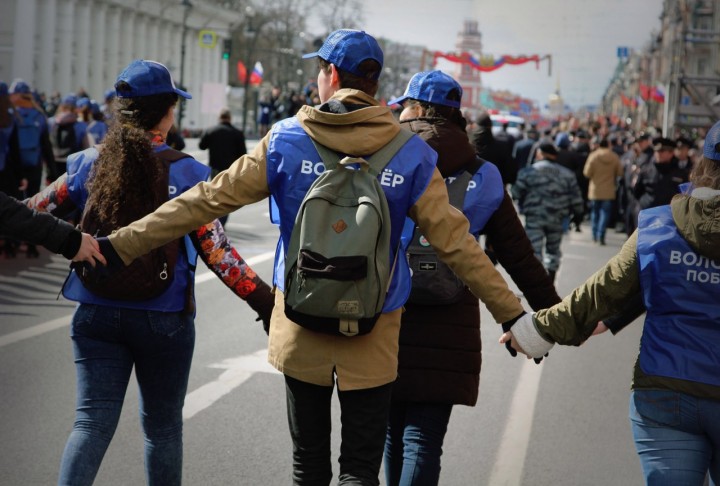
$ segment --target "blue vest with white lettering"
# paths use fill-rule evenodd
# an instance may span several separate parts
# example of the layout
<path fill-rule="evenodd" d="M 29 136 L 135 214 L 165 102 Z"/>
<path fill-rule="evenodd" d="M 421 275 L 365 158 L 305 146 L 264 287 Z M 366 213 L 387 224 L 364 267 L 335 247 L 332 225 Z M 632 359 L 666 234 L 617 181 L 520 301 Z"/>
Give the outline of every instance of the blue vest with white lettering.
<path fill-rule="evenodd" d="M 720 386 L 720 304 L 720 262 L 711 260 L 698 254 L 679 233 L 672 217 L 670 206 L 662 206 L 641 211 L 639 216 L 637 249 L 640 267 L 640 280 L 647 313 L 641 343 L 639 363 L 644 373 Z"/>
<path fill-rule="evenodd" d="M 462 211 L 470 223 L 469 232 L 477 238 L 484 228 L 488 220 L 500 205 L 504 197 L 504 187 L 500 173 L 496 166 L 490 162 L 485 161 L 469 181 Z M 414 232 L 415 224 L 411 219 L 407 217 L 402 237 L 403 247 L 407 249 L 411 241 Z M 445 179 L 448 184 L 461 173 L 460 172 Z"/>
<path fill-rule="evenodd" d="M 189 237 L 186 234 L 181 250 L 178 255 L 173 281 L 168 289 L 161 295 L 152 299 L 141 301 L 122 301 L 102 298 L 87 290 L 73 271 L 63 289 L 63 295 L 70 300 L 84 303 L 126 308 L 173 312 L 183 310 L 185 303 L 185 295 L 188 285 L 192 285 L 194 280 L 194 268 L 197 257 L 197 252 Z M 68 156 L 68 171 L 67 184 L 69 196 L 75 205 L 82 210 L 86 204 L 88 193 L 85 185 L 93 165 L 99 154 L 94 147 Z M 169 179 L 169 197 L 173 198 L 209 177 L 210 168 L 189 157 L 181 159 L 170 164 Z M 168 149 L 168 146 L 163 144 L 155 148 L 156 152 Z"/>
<path fill-rule="evenodd" d="M 284 268 L 285 249 L 289 247 L 289 241 L 300 205 L 311 184 L 324 170 L 324 166 L 310 138 L 294 116 L 281 121 L 274 126 L 267 150 L 267 172 L 268 184 L 276 205 L 273 209 L 274 215 L 280 226 L 281 238 L 276 253 L 273 281 L 284 292 Z M 391 217 L 391 248 L 390 263 L 394 261 L 405 219 L 409 210 L 426 190 L 435 169 L 437 154 L 417 136 L 413 136 L 391 160 L 378 178 L 387 199 Z M 382 312 L 391 311 L 401 307 L 408 298 L 410 290 L 410 274 L 406 258 L 400 255 L 397 260 L 390 287 Z"/>

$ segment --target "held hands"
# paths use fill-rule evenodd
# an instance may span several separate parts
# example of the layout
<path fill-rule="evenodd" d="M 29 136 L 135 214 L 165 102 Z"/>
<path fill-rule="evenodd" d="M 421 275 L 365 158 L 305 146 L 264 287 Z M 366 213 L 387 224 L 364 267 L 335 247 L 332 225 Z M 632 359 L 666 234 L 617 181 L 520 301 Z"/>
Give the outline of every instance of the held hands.
<path fill-rule="evenodd" d="M 543 337 L 539 332 L 535 326 L 534 320 L 532 315 L 524 313 L 509 323 L 502 324 L 504 332 L 499 341 L 500 343 L 505 345 L 509 353 L 514 356 L 519 352 L 526 355 L 528 358 L 532 358 L 539 364 L 554 344 Z"/>
<path fill-rule="evenodd" d="M 107 265 L 106 260 L 102 254 L 98 243 L 92 236 L 86 233 L 82 233 L 81 245 L 77 253 L 72 259 L 73 262 L 79 262 L 84 261 L 89 263 L 94 268 L 96 264 L 96 260 L 103 265 Z"/>

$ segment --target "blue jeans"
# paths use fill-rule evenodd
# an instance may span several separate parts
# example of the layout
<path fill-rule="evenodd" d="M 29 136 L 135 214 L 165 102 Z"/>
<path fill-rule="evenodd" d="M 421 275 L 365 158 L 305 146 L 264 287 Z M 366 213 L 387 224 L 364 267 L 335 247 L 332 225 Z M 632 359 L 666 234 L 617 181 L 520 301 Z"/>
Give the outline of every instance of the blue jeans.
<path fill-rule="evenodd" d="M 182 410 L 186 393 L 195 337 L 193 316 L 182 312 L 173 313 L 126 309 L 85 304 L 80 304 L 73 318 L 71 332 L 74 347 L 77 381 L 76 419 L 63 454 L 58 484 L 77 486 L 92 484 L 117 426 L 130 376 L 134 365 L 140 393 L 140 416 L 144 435 L 146 480 L 148 485 L 180 485 L 182 477 Z"/>
<path fill-rule="evenodd" d="M 631 394 L 630 405 L 630 418 L 636 447 L 648 486 L 702 486 L 709 471 L 712 486 L 720 483 L 720 405 L 720 401 L 697 398 L 683 393 L 664 390 L 636 390 Z"/>
<path fill-rule="evenodd" d="M 613 200 L 590 200 L 591 208 L 591 220 L 593 240 L 605 243 L 605 238 L 606 230 L 611 214 L 613 206 Z"/>
<path fill-rule="evenodd" d="M 392 402 L 388 424 L 385 446 L 385 472 L 387 486 L 434 486 L 438 484 L 441 467 L 440 461 L 443 443 L 452 410 L 452 404 L 419 403 L 411 402 Z"/>

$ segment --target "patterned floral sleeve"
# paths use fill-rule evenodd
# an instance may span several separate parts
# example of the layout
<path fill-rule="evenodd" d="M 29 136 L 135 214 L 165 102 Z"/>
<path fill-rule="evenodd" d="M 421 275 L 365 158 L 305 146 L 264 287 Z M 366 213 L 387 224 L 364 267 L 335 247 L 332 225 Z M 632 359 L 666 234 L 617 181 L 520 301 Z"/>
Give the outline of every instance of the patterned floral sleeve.
<path fill-rule="evenodd" d="M 201 258 L 208 266 L 235 294 L 244 299 L 255 290 L 262 281 L 261 279 L 232 246 L 227 239 L 220 222 L 216 220 L 195 231 L 191 236 L 197 248 Z"/>
<path fill-rule="evenodd" d="M 67 173 L 63 175 L 50 184 L 41 192 L 29 198 L 24 201 L 27 206 L 40 212 L 48 212 L 60 218 L 67 215 L 77 207 L 70 198 L 67 183 Z"/>

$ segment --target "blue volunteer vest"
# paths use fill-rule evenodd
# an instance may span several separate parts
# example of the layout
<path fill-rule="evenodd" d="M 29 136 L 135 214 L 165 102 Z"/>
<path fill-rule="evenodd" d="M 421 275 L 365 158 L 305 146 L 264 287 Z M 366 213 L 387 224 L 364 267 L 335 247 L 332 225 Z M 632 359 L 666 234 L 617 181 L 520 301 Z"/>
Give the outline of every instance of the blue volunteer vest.
<path fill-rule="evenodd" d="M 470 224 L 469 232 L 477 238 L 484 228 L 488 220 L 500 205 L 504 197 L 504 185 L 499 171 L 495 165 L 489 162 L 485 161 L 469 182 L 463 205 L 463 212 Z M 406 218 L 402 236 L 403 248 L 407 248 L 411 241 L 414 230 L 415 224 L 410 218 Z M 445 179 L 447 184 L 452 182 L 453 178 L 457 176 L 462 172 L 458 173 Z"/>
<path fill-rule="evenodd" d="M 285 249 L 289 247 L 289 241 L 300 205 L 311 184 L 324 170 L 324 166 L 310 138 L 302 128 L 295 117 L 279 121 L 274 127 L 269 141 L 266 159 L 268 185 L 272 194 L 271 211 L 274 222 L 279 224 L 281 234 L 275 257 L 273 282 L 280 290 L 284 291 L 284 270 Z M 391 265 L 394 260 L 406 215 L 428 186 L 436 164 L 437 154 L 418 137 L 414 135 L 390 161 L 378 178 L 388 202 L 391 218 Z M 407 299 L 410 291 L 410 274 L 407 261 L 401 254 L 397 260 L 389 291 L 382 312 L 391 311 L 401 307 Z"/>
<path fill-rule="evenodd" d="M 639 216 L 637 249 L 640 267 L 640 278 L 647 315 L 642 336 L 639 363 L 641 368 L 646 374 L 674 378 L 720 386 L 720 304 L 720 262 L 710 260 L 694 251 L 678 231 L 673 221 L 670 206 L 662 206 L 641 211 Z"/>
<path fill-rule="evenodd" d="M 74 271 L 70 275 L 63 289 L 63 294 L 67 299 L 83 303 L 137 309 L 173 312 L 183 310 L 185 303 L 185 293 L 189 284 L 192 284 L 194 277 L 194 268 L 198 253 L 187 234 L 184 238 L 184 251 L 179 252 L 172 283 L 168 289 L 158 297 L 143 301 L 121 301 L 102 298 L 95 295 L 84 287 Z M 79 209 L 84 209 L 88 196 L 85 184 L 98 154 L 94 147 L 68 156 L 68 170 L 67 185 L 70 198 Z M 169 195 L 171 199 L 184 192 L 198 183 L 207 180 L 211 169 L 189 157 L 170 163 L 169 180 Z M 156 147 L 156 152 L 168 149 L 167 144 Z"/>

